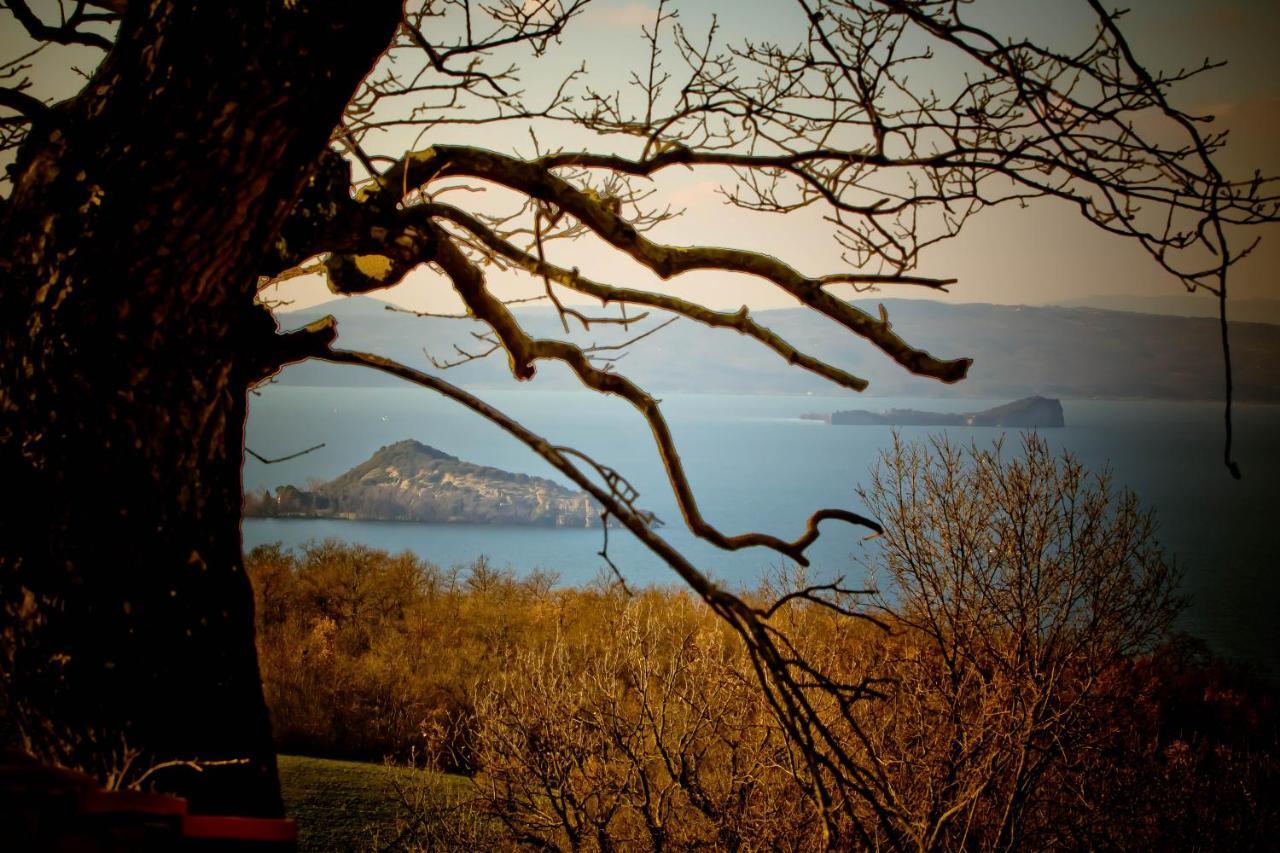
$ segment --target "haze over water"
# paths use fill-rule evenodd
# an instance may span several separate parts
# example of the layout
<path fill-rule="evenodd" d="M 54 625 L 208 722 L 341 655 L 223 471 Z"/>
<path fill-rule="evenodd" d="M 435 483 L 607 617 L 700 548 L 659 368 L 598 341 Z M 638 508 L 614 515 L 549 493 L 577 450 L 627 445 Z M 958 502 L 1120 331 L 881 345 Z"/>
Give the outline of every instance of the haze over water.
<path fill-rule="evenodd" d="M 1237 454 L 1245 479 L 1234 482 L 1221 463 L 1222 416 L 1219 404 L 1063 400 L 1067 428 L 1043 431 L 1052 448 L 1069 450 L 1093 471 L 1109 463 L 1117 485 L 1129 486 L 1158 517 L 1161 539 L 1184 571 L 1183 589 L 1192 599 L 1181 626 L 1218 650 L 1280 674 L 1280 629 L 1275 618 L 1280 591 L 1272 532 L 1280 506 L 1280 407 L 1244 404 L 1236 408 Z M 793 539 L 812 510 L 826 506 L 862 509 L 854 490 L 893 435 L 888 427 L 838 427 L 799 419 L 799 414 L 853 408 L 905 407 L 954 412 L 979 410 L 1008 400 L 972 400 L 700 395 L 668 395 L 662 401 L 705 517 L 728 534 L 757 529 Z M 245 471 L 245 487 L 252 490 L 333 478 L 388 444 L 410 437 L 471 462 L 565 480 L 517 441 L 457 405 L 419 388 L 304 387 L 280 384 L 251 398 L 247 445 L 271 459 L 323 442 L 326 447 L 297 459 L 268 466 L 249 458 Z M 783 558 L 762 549 L 727 554 L 696 540 L 686 531 L 669 493 L 647 426 L 625 403 L 586 392 L 482 391 L 479 395 L 553 442 L 578 448 L 627 477 L 641 492 L 638 504 L 667 522 L 659 531 L 701 567 L 732 583 L 751 584 Z M 602 570 L 600 530 L 508 526 L 255 519 L 243 523 L 245 548 L 277 540 L 292 546 L 328 536 L 394 551 L 409 550 L 441 566 L 466 563 L 483 554 L 522 573 L 538 568 L 555 571 L 566 585 L 587 582 Z M 844 576 L 860 584 L 877 544 L 863 541 L 863 530 L 828 521 L 810 551 L 815 577 Z M 675 575 L 621 529 L 610 535 L 609 554 L 633 585 L 676 582 Z M 950 428 L 952 441 L 989 446 L 1002 429 Z M 898 430 L 907 441 L 941 430 L 921 427 Z M 1017 434 L 1007 434 L 1007 453 L 1017 451 Z"/>

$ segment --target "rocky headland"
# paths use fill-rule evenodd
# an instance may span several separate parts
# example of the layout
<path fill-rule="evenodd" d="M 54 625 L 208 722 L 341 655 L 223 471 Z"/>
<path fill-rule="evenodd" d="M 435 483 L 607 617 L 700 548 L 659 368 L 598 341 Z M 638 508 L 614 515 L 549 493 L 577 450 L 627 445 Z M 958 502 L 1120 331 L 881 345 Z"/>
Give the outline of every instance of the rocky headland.
<path fill-rule="evenodd" d="M 1065 426 L 1062 405 L 1058 399 L 1032 396 L 979 412 L 955 414 L 905 409 L 891 409 L 881 412 L 858 410 L 837 411 L 828 415 L 806 414 L 800 417 L 811 420 L 818 420 L 837 425 L 943 426 L 997 427 L 1012 428 L 1056 428 Z"/>
<path fill-rule="evenodd" d="M 587 493 L 570 490 L 548 479 L 473 464 L 416 441 L 407 439 L 381 448 L 368 459 L 333 480 L 307 491 L 291 485 L 277 487 L 274 495 L 264 492 L 246 495 L 245 517 L 323 518 L 444 523 L 519 524 L 589 528 L 599 524 L 599 507 Z"/>

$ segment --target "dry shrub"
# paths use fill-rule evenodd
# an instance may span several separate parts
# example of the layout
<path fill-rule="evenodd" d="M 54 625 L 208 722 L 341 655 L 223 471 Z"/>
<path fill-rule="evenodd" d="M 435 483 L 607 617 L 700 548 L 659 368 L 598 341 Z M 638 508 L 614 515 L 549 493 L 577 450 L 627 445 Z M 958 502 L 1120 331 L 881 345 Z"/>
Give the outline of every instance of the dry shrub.
<path fill-rule="evenodd" d="M 506 672 L 483 689 L 476 704 L 476 764 L 481 770 L 476 783 L 489 808 L 521 843 L 559 848 L 654 849 L 702 847 L 748 849 L 790 846 L 818 832 L 814 814 L 793 779 L 787 745 L 749 670 L 742 647 L 706 608 L 681 595 L 648 595 L 615 604 L 610 631 L 595 638 L 558 636 L 541 648 L 516 652 Z"/>
<path fill-rule="evenodd" d="M 1075 824 L 1099 819 L 1087 791 L 1085 756 L 1107 745 L 1109 726 L 1128 688 L 1118 676 L 1134 656 L 1151 651 L 1166 635 L 1181 604 L 1174 593 L 1177 577 L 1158 544 L 1152 518 L 1141 511 L 1132 493 L 1114 493 L 1106 473 L 1091 477 L 1069 454 L 1054 458 L 1042 439 L 1030 433 L 1011 459 L 1001 447 L 959 449 L 941 438 L 910 446 L 895 440 L 859 495 L 885 526 L 883 554 L 873 566 L 889 592 L 876 605 L 896 622 L 895 636 L 881 643 L 879 666 L 897 685 L 887 702 L 868 717 L 872 751 L 891 764 L 890 780 L 904 835 L 918 849 L 1049 849 L 1066 845 Z"/>
<path fill-rule="evenodd" d="M 854 847 L 921 850 L 1264 849 L 1280 828 L 1280 714 L 1274 689 L 1168 639 L 1177 611 L 1176 574 L 1158 546 L 1154 524 L 1133 499 L 1032 436 L 1008 459 L 1003 450 L 895 443 L 867 481 L 861 497 L 887 529 L 868 566 L 882 594 L 862 597 L 784 571 L 744 598 L 759 610 L 804 679 L 803 695 L 831 736 L 806 758 L 780 722 L 741 639 L 705 605 L 682 591 L 651 589 L 632 595 L 603 583 L 581 589 L 557 589 L 549 575 L 520 579 L 485 562 L 447 572 L 405 556 L 324 542 L 295 556 L 271 547 L 249 555 L 259 598 L 264 683 L 282 746 L 334 754 L 435 754 L 443 766 L 474 772 L 474 799 L 406 798 L 405 848 L 452 849 L 445 839 L 484 838 L 471 845 L 579 849 L 809 849 Z M 866 768 L 858 778 L 832 783 L 847 767 Z"/>
<path fill-rule="evenodd" d="M 894 443 L 861 495 L 886 528 L 882 549 L 870 566 L 885 592 L 853 611 L 850 596 L 795 598 L 772 615 L 770 624 L 815 675 L 810 701 L 841 739 L 835 746 L 868 770 L 863 798 L 841 802 L 821 798 L 831 765 L 806 765 L 790 747 L 741 646 L 706 609 L 683 598 L 645 596 L 619 605 L 607 620 L 614 628 L 597 636 L 556 637 L 546 646 L 515 652 L 504 676 L 485 685 L 476 704 L 477 780 L 488 807 L 521 843 L 564 849 L 801 849 L 857 845 L 922 850 L 1155 848 L 1250 847 L 1264 837 L 1277 809 L 1258 794 L 1276 791 L 1277 745 L 1271 693 L 1211 690 L 1212 667 L 1185 676 L 1207 690 L 1198 705 L 1268 715 L 1244 738 L 1218 726 L 1168 732 L 1178 707 L 1168 677 L 1179 668 L 1165 643 L 1181 603 L 1175 594 L 1176 574 L 1157 543 L 1154 523 L 1134 499 L 1030 435 L 1011 459 L 1002 450 L 958 449 L 941 440 L 923 446 Z M 784 576 L 752 595 L 762 607 L 809 585 L 803 575 Z M 843 705 L 832 685 L 855 685 L 859 700 Z M 822 809 L 838 815 L 837 834 L 823 834 Z"/>
<path fill-rule="evenodd" d="M 445 571 L 408 553 L 396 555 L 361 546 L 328 541 L 305 546 L 299 556 L 276 546 L 257 547 L 246 558 L 257 598 L 259 652 L 264 686 L 279 749 L 301 753 L 375 759 L 423 754 L 443 755 L 447 769 L 467 769 L 460 761 L 467 751 L 460 740 L 467 727 L 475 685 L 495 674 L 510 650 L 551 631 L 579 607 L 554 588 L 555 577 L 541 572 L 517 579 L 509 569 L 496 569 L 483 558 Z M 584 606 L 594 594 L 583 592 Z"/>

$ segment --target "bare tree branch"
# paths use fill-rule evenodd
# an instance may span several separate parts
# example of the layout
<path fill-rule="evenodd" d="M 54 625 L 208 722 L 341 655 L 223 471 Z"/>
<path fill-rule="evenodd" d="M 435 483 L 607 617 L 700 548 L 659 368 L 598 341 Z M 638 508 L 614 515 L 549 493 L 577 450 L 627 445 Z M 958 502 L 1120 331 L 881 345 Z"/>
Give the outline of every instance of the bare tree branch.
<path fill-rule="evenodd" d="M 112 42 L 99 34 L 78 29 L 81 24 L 114 20 L 114 16 L 106 16 L 84 12 L 87 2 L 80 0 L 70 16 L 59 26 L 52 26 L 44 23 L 32 10 L 25 0 L 4 0 L 5 5 L 33 40 L 68 45 L 81 45 L 98 48 L 105 51 L 110 50 Z"/>
<path fill-rule="evenodd" d="M 808 278 L 774 257 L 744 250 L 695 247 L 675 247 L 652 243 L 607 206 L 537 165 L 481 149 L 439 146 L 410 155 L 384 175 L 380 183 L 384 190 L 404 185 L 417 188 L 416 180 L 461 176 L 490 180 L 566 210 L 609 243 L 622 250 L 666 279 L 690 270 L 713 269 L 750 274 L 769 280 L 802 302 L 833 319 L 871 342 L 912 372 L 949 382 L 959 381 L 966 374 L 970 360 L 939 361 L 926 352 L 912 348 L 880 322 L 859 309 L 822 291 L 823 279 Z"/>
<path fill-rule="evenodd" d="M 264 457 L 246 446 L 246 452 L 263 464 L 274 464 L 294 459 L 310 453 L 326 446 L 324 442 L 316 445 L 286 456 L 270 459 Z"/>
<path fill-rule="evenodd" d="M 29 120 L 36 120 L 46 115 L 49 110 L 48 106 L 38 99 L 26 93 L 20 88 L 0 87 L 0 106 L 7 107 L 17 112 Z"/>

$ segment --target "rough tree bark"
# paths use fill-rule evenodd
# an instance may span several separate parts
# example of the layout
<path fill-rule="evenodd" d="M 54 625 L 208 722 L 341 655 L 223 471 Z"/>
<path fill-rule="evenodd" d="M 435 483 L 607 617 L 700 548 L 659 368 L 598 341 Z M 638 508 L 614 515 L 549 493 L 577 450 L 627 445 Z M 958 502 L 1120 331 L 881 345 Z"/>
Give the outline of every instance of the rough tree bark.
<path fill-rule="evenodd" d="M 4 705 L 11 729 L 47 758 L 82 767 L 140 750 L 135 772 L 172 759 L 228 762 L 199 771 L 175 766 L 151 776 L 158 787 L 188 795 L 194 812 L 274 815 L 282 809 L 253 641 L 252 599 L 241 561 L 239 521 L 247 385 L 279 362 L 267 348 L 275 328 L 254 302 L 256 278 L 356 85 L 391 39 L 401 13 L 398 0 L 338 1 L 130 2 L 113 49 L 81 95 L 52 109 L 36 123 L 15 167 L 15 190 L 0 215 L 0 480 L 17 505 L 0 516 Z"/>

